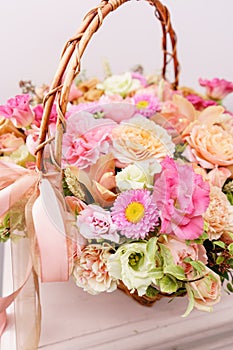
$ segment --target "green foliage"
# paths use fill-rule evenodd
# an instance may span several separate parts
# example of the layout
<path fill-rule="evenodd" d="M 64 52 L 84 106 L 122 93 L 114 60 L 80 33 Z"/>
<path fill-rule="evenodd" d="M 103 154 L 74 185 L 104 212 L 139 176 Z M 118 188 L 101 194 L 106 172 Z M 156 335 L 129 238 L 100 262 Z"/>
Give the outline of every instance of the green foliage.
<path fill-rule="evenodd" d="M 170 248 L 168 248 L 164 245 L 160 243 L 158 244 L 160 248 L 160 253 L 163 259 L 165 267 L 166 266 L 175 264 L 174 263 L 173 258 L 171 253 L 169 249 Z"/>
<path fill-rule="evenodd" d="M 194 307 L 194 296 L 191 288 L 187 283 L 186 288 L 186 290 L 188 295 L 189 301 L 189 303 L 185 312 L 182 316 L 183 317 L 187 317 L 193 309 Z"/>
<path fill-rule="evenodd" d="M 226 246 L 224 242 L 220 241 L 213 241 L 213 244 L 216 246 L 221 247 L 219 248 L 225 249 Z"/>
<path fill-rule="evenodd" d="M 74 196 L 72 192 L 70 190 L 65 179 L 65 177 L 62 178 L 62 183 L 63 191 L 65 196 Z"/>
<path fill-rule="evenodd" d="M 0 225 L 0 242 L 4 243 L 5 242 L 10 238 L 10 217 L 8 213 L 4 218 L 1 224 Z"/>
<path fill-rule="evenodd" d="M 170 275 L 166 275 L 161 279 L 159 281 L 159 286 L 162 293 L 168 293 L 170 294 L 176 292 L 178 288 L 179 287 L 177 282 L 175 278 L 174 277 Z"/>
<path fill-rule="evenodd" d="M 151 286 L 149 286 L 146 291 L 146 295 L 149 297 L 153 297 L 152 298 L 156 296 L 158 293 L 159 295 L 159 290 L 158 290 L 155 288 Z"/>
<path fill-rule="evenodd" d="M 167 274 L 174 276 L 175 278 L 182 281 L 186 280 L 186 278 L 184 270 L 181 266 L 173 265 L 167 265 L 164 269 L 164 273 Z"/>

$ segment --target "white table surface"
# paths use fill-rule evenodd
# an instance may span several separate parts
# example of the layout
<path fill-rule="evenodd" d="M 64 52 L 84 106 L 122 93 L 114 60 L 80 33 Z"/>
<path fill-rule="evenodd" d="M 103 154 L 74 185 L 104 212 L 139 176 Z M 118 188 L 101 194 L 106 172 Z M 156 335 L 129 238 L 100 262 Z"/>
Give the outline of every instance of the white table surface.
<path fill-rule="evenodd" d="M 169 304 L 166 298 L 159 301 L 151 308 L 143 307 L 120 291 L 93 296 L 84 292 L 71 281 L 67 283 L 49 283 L 41 285 L 42 307 L 42 330 L 39 349 L 43 350 L 128 350 L 233 350 L 233 297 L 223 293 L 222 302 L 216 305 L 213 313 L 205 313 L 194 310 L 188 318 L 181 318 L 188 302 L 186 298 L 177 298 Z M 1 350 L 15 350 L 14 313 L 13 307 L 10 307 L 9 324 L 2 338 Z M 11 288 L 10 273 L 10 267 L 9 246 L 6 246 L 5 263 L 3 286 L 4 293 Z"/>

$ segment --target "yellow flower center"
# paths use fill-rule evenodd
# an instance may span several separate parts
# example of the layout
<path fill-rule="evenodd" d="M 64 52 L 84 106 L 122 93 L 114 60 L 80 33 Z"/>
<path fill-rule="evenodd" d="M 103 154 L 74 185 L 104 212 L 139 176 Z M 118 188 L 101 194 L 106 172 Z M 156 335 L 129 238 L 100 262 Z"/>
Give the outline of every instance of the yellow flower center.
<path fill-rule="evenodd" d="M 138 102 L 137 103 L 136 105 L 138 109 L 142 109 L 146 108 L 149 104 L 149 102 L 144 100 Z"/>
<path fill-rule="evenodd" d="M 134 223 L 135 224 L 137 223 L 143 218 L 145 211 L 143 204 L 142 204 L 139 202 L 133 202 L 129 204 L 126 209 L 125 212 L 126 219 L 130 222 Z"/>

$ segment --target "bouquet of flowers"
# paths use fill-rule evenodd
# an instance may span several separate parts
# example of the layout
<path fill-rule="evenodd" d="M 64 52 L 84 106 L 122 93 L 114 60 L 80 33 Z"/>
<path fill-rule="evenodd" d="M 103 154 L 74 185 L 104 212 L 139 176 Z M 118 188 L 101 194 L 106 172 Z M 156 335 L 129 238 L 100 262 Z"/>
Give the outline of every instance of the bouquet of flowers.
<path fill-rule="evenodd" d="M 173 297 L 187 295 L 189 301 L 185 316 L 195 307 L 200 310 L 209 311 L 220 299 L 222 283 L 227 291 L 232 292 L 233 238 L 233 116 L 222 104 L 223 98 L 233 91 L 233 83 L 218 79 L 198 81 L 206 90 L 205 96 L 187 88 L 173 90 L 168 82 L 157 76 L 145 76 L 141 68 L 118 75 L 111 75 L 108 69 L 108 77 L 103 80 L 81 78 L 72 85 L 65 119 L 66 129 L 62 143 L 62 182 L 66 205 L 75 218 L 71 228 L 75 230 L 72 248 L 73 263 L 71 269 L 75 283 L 89 293 L 113 292 L 119 286 L 142 303 L 147 304 L 163 296 Z M 8 100 L 5 105 L 0 106 L 0 164 L 3 169 L 10 168 L 11 181 L 16 180 L 16 174 L 35 169 L 35 155 L 43 110 L 42 102 L 48 87 L 35 88 L 30 82 L 20 82 L 24 93 Z M 15 213 L 10 204 L 7 211 L 1 201 L 0 206 L 0 240 L 16 239 L 16 234 L 12 235 L 11 224 L 18 228 L 20 239 L 24 239 L 20 226 L 24 219 L 24 213 Z M 49 132 L 52 140 L 55 132 L 55 124 L 59 111 L 55 100 L 50 117 Z M 1 182 L 2 195 L 9 179 L 3 176 Z M 10 214 L 17 219 L 10 222 Z"/>

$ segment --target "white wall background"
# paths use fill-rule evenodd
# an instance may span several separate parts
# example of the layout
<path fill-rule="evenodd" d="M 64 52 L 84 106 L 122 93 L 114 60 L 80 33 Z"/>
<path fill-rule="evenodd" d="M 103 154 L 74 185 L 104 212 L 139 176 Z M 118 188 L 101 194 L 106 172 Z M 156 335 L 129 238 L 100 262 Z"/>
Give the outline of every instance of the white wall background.
<path fill-rule="evenodd" d="M 17 81 L 30 79 L 37 85 L 50 82 L 56 69 L 60 53 L 65 41 L 75 33 L 84 15 L 100 1 L 94 0 L 0 0 L 0 43 L 1 47 L 0 60 L 0 103 L 4 103 L 6 99 L 20 92 Z M 218 77 L 233 80 L 233 0 L 164 0 L 172 15 L 172 22 L 178 37 L 178 53 L 182 68 L 181 75 L 181 85 L 187 85 L 198 88 L 198 77 L 209 78 Z M 88 76 L 95 75 L 101 77 L 103 71 L 102 62 L 106 59 L 110 61 L 114 73 L 119 73 L 126 70 L 139 63 L 143 64 L 146 72 L 158 72 L 161 67 L 161 30 L 160 25 L 153 15 L 153 8 L 143 1 L 138 2 L 134 0 L 121 6 L 116 12 L 108 16 L 97 34 L 95 34 L 84 55 L 81 68 L 87 71 Z M 227 105 L 233 108 L 233 93 L 227 100 Z"/>

